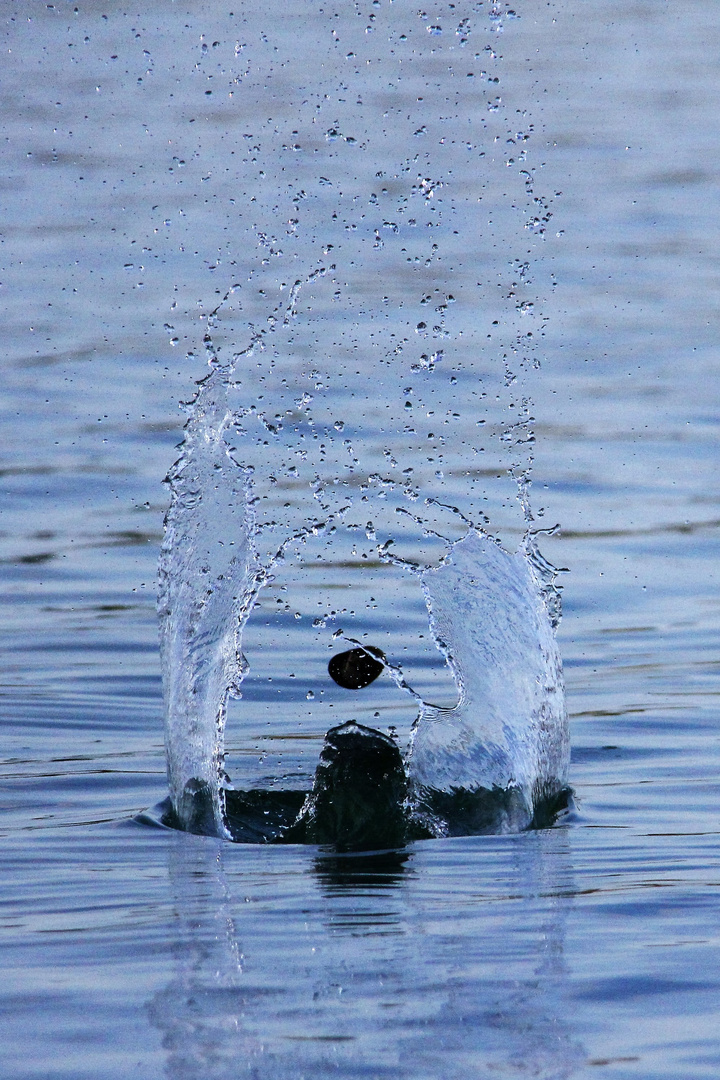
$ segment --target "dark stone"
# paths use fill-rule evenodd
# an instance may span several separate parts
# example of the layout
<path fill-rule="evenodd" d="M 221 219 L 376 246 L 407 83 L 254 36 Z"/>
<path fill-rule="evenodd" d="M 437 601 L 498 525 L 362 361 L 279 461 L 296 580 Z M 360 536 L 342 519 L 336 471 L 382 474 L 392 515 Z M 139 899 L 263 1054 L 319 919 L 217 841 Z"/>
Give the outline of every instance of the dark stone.
<path fill-rule="evenodd" d="M 334 655 L 328 665 L 328 670 L 331 677 L 341 687 L 349 689 L 361 689 L 371 684 L 382 672 L 385 665 L 385 655 L 379 648 L 369 646 L 361 648 L 356 648 Z"/>
<path fill-rule="evenodd" d="M 506 789 L 495 787 L 470 790 L 460 789 L 445 791 L 424 788 L 415 795 L 416 823 L 421 823 L 437 835 L 452 836 L 485 835 L 503 831 L 504 824 L 518 817 L 527 819 L 527 803 L 521 792 L 516 788 L 511 787 Z"/>

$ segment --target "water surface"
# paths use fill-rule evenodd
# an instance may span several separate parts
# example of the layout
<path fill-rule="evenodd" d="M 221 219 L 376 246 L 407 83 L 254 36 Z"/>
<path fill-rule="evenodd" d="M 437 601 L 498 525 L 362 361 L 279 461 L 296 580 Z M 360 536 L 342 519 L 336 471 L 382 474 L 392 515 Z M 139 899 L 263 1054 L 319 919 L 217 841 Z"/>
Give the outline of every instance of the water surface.
<path fill-rule="evenodd" d="M 164 1 L 133 9 L 60 4 L 5 13 L 2 291 L 4 298 L 2 518 L 3 602 L 3 1067 L 9 1077 L 383 1076 L 708 1077 L 717 1075 L 718 591 L 716 574 L 718 377 L 715 284 L 718 204 L 711 116 L 719 86 L 707 45 L 718 33 L 716 12 L 705 4 L 514 6 L 519 19 L 471 11 L 393 6 L 263 10 Z M 342 231 L 342 308 L 329 292 L 316 308 L 337 333 L 339 363 L 350 369 L 354 345 L 408 325 L 414 363 L 439 345 L 414 334 L 428 307 L 420 302 L 453 267 L 462 287 L 443 317 L 450 333 L 466 328 L 467 361 L 483 368 L 482 416 L 458 372 L 462 424 L 486 419 L 483 463 L 447 438 L 444 483 L 489 517 L 493 532 L 514 548 L 525 528 L 507 467 L 532 455 L 534 524 L 561 525 L 542 550 L 565 574 L 559 641 L 565 669 L 578 814 L 562 827 L 540 833 L 420 842 L 390 864 L 335 860 L 313 848 L 241 846 L 144 827 L 129 819 L 166 795 L 155 585 L 168 473 L 185 418 L 177 407 L 204 373 L 203 319 L 239 275 L 286 280 L 276 263 L 293 260 L 309 270 Z M 333 631 L 360 632 L 403 658 L 419 689 L 451 704 L 452 686 L 425 636 L 423 603 L 380 564 L 355 573 L 369 542 L 363 531 L 319 573 L 315 556 L 288 562 L 243 644 L 252 668 L 227 722 L 232 777 L 257 785 L 311 776 L 323 731 L 349 708 L 323 675 Z M 461 138 L 468 115 L 473 119 L 456 195 L 443 187 L 437 264 L 425 236 L 415 249 L 368 209 L 372 174 Z M 371 459 L 408 451 L 392 424 L 384 433 L 373 406 L 332 414 Z M 414 706 L 390 684 L 353 699 L 355 719 L 407 733 Z M 397 111 L 388 136 L 373 127 L 394 108 L 390 48 L 418 50 L 399 91 L 431 102 L 421 123 Z M 501 440 L 527 398 L 535 444 Z M 523 366 L 501 362 L 527 324 L 535 336 Z M 524 227 L 536 195 L 553 211 L 542 235 Z M 504 163 L 522 151 L 491 139 L 528 132 L 526 162 Z M 457 209 L 478 186 L 485 200 L 470 221 Z M 521 256 L 531 279 L 512 293 Z M 413 378 L 440 376 L 450 355 Z M 310 612 L 312 589 L 324 587 L 323 607 Z M 530 197 L 518 166 L 536 169 Z M 401 541 L 411 548 L 417 531 L 408 518 Z M 472 24 L 466 45 L 456 31 L 466 15 Z M 445 91 L 455 59 L 459 93 Z"/>

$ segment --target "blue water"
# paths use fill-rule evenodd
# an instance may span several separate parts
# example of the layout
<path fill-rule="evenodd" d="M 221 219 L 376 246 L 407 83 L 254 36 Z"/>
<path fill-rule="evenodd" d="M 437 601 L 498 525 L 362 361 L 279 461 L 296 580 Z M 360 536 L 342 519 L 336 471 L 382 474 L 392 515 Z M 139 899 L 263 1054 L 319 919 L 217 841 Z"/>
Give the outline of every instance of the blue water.
<path fill-rule="evenodd" d="M 2 810 L 3 1074 L 15 1078 L 184 1077 L 716 1077 L 718 1069 L 718 729 L 717 439 L 719 395 L 715 255 L 719 215 L 712 122 L 719 78 L 708 47 L 720 28 L 712 5 L 513 5 L 516 14 L 413 4 L 224 6 L 156 0 L 142 10 L 64 2 L 4 12 L 2 229 L 3 369 L 2 535 L 3 727 Z M 186 419 L 178 407 L 204 373 L 203 318 L 238 278 L 267 290 L 314 262 L 331 243 L 340 284 L 324 276 L 312 303 L 337 348 L 316 379 L 350 368 L 356 342 L 371 356 L 370 334 L 408 336 L 408 365 L 442 347 L 445 357 L 414 380 L 457 371 L 458 418 L 432 466 L 414 462 L 423 492 L 438 480 L 512 549 L 525 527 L 508 467 L 532 465 L 534 526 L 561 524 L 541 550 L 565 568 L 560 636 L 570 717 L 576 814 L 557 829 L 519 835 L 416 842 L 395 862 L 340 861 L 312 847 L 258 848 L 149 828 L 130 819 L 167 794 L 154 582 L 168 492 L 162 487 Z M 322 682 L 331 636 L 339 627 L 401 657 L 411 682 L 427 699 L 452 704 L 453 687 L 428 638 L 423 606 L 400 572 L 374 562 L 363 531 L 333 552 L 322 537 L 269 586 L 242 642 L 251 670 L 228 716 L 228 769 L 239 784 L 307 783 L 329 723 L 349 718 L 346 697 Z M 407 384 L 389 380 L 339 419 L 368 459 L 403 472 L 409 442 L 377 417 Z M 353 718 L 407 735 L 414 704 L 389 684 L 353 699 Z M 409 176 L 446 184 L 407 199 L 419 225 L 387 212 L 372 184 L 418 153 Z M 509 445 L 502 437 L 528 398 L 536 441 Z M 453 294 L 436 341 L 424 295 Z M 309 316 L 296 333 L 310 359 L 316 328 Z M 401 555 L 419 542 L 412 522 L 396 536 Z M 537 196 L 554 216 L 526 230 Z M 483 417 L 483 455 L 462 448 Z M 289 477 L 278 507 L 306 497 Z M 482 370 L 484 399 L 474 400 L 468 369 Z M 527 324 L 534 339 L 517 358 L 510 351 Z M 267 302 L 257 295 L 251 317 L 267 318 Z M 529 261 L 528 283 L 519 282 L 516 259 Z M 535 169 L 530 196 L 518 168 Z"/>

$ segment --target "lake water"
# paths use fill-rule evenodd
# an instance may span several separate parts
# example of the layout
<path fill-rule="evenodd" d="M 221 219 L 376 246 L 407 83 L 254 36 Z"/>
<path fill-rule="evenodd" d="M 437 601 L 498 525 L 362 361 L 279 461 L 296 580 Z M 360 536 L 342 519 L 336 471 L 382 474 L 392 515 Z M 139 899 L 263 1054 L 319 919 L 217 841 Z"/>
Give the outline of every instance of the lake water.
<path fill-rule="evenodd" d="M 503 1077 L 713 1078 L 718 1074 L 720 750 L 718 727 L 717 443 L 719 419 L 717 247 L 720 219 L 714 124 L 720 79 L 709 45 L 720 33 L 720 9 L 705 3 L 438 4 L 177 2 L 154 0 L 138 8 L 62 1 L 4 7 L 1 273 L 3 310 L 2 597 L 2 1074 L 17 1080 L 68 1078 Z M 565 569 L 560 636 L 570 717 L 576 811 L 556 828 L 510 836 L 421 841 L 396 856 L 340 858 L 313 847 L 240 845 L 143 826 L 132 818 L 167 795 L 155 591 L 168 473 L 185 419 L 178 407 L 205 372 L 205 318 L 234 283 L 242 286 L 222 309 L 216 344 L 241 349 L 300 280 L 294 347 L 328 433 L 322 461 L 268 435 L 254 451 L 269 548 L 312 502 L 336 509 L 351 456 L 372 472 L 373 530 L 361 516 L 297 549 L 262 595 L 242 641 L 251 669 L 228 716 L 228 769 L 238 784 L 305 786 L 329 724 L 352 718 L 407 736 L 415 705 L 386 679 L 354 697 L 329 685 L 325 667 L 336 630 L 383 647 L 422 694 L 450 704 L 455 690 L 428 636 L 423 602 L 400 567 L 376 559 L 373 534 L 406 558 L 437 559 L 428 524 L 454 540 L 465 526 L 446 501 L 514 548 L 525 528 L 515 486 L 531 465 L 533 528 L 561 526 L 540 542 L 546 558 Z M 243 389 L 267 424 L 299 408 L 260 363 Z M 302 468 L 327 468 L 313 502 Z M 413 435 L 398 418 L 409 400 Z"/>

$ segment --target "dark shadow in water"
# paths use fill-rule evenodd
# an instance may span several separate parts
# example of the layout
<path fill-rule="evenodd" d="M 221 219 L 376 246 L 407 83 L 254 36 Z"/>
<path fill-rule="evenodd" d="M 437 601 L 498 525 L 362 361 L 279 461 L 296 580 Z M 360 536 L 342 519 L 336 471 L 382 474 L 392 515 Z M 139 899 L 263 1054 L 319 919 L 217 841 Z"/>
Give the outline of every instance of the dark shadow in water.
<path fill-rule="evenodd" d="M 405 876 L 411 872 L 411 853 L 405 850 L 371 853 L 339 855 L 331 853 L 318 855 L 313 862 L 313 869 L 318 882 L 326 894 L 331 895 L 341 891 L 350 891 L 364 889 L 392 889 L 401 884 Z"/>

